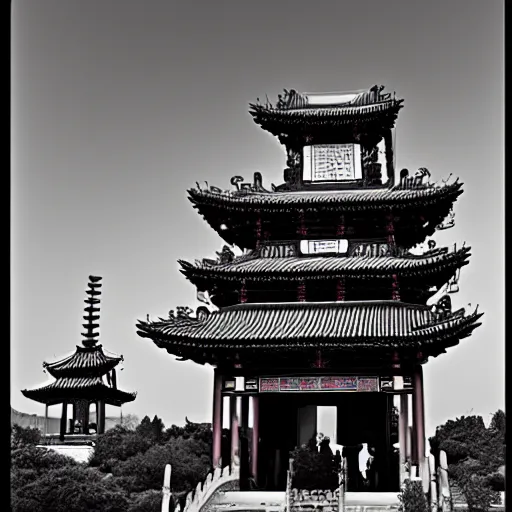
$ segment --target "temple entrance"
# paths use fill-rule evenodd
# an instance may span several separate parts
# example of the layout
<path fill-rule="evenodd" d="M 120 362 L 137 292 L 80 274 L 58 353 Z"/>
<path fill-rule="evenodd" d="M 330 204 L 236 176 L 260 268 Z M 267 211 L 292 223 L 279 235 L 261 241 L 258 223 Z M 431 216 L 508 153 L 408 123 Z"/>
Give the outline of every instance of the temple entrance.
<path fill-rule="evenodd" d="M 282 393 L 260 395 L 260 436 L 258 474 L 259 485 L 269 490 L 284 490 L 290 454 L 295 447 L 306 445 L 319 434 L 319 409 L 325 407 L 331 410 L 335 408 L 335 428 L 328 432 L 321 432 L 330 437 L 332 452 L 340 447 L 347 462 L 347 491 L 369 491 L 390 492 L 399 490 L 399 476 L 398 455 L 393 447 L 394 439 L 390 421 L 390 415 L 393 403 L 391 395 L 379 392 L 354 393 L 346 392 Z M 366 464 L 370 457 L 370 463 L 367 469 Z"/>

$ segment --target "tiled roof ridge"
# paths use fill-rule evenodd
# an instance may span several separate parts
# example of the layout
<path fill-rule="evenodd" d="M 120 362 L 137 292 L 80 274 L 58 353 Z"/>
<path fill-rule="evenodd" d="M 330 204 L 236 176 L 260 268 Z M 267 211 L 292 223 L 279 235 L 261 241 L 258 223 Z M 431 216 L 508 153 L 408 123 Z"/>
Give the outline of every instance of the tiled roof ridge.
<path fill-rule="evenodd" d="M 287 200 L 287 204 L 294 202 L 301 205 L 313 204 L 321 202 L 332 203 L 338 202 L 342 203 L 375 202 L 384 201 L 407 202 L 412 199 L 418 198 L 423 199 L 446 196 L 456 193 L 461 193 L 462 182 L 457 181 L 452 183 L 435 183 L 412 187 L 397 186 L 366 189 L 304 190 L 280 190 L 266 192 L 259 190 L 224 190 L 214 187 L 203 189 L 199 187 L 188 189 L 188 199 L 195 205 L 201 202 L 200 198 L 210 198 L 226 204 L 259 204 L 264 205 L 280 204 L 281 200 Z"/>
<path fill-rule="evenodd" d="M 43 363 L 43 367 L 52 375 L 56 377 L 73 372 L 77 375 L 81 375 L 85 373 L 89 374 L 93 372 L 99 372 L 104 375 L 119 364 L 124 359 L 122 355 L 118 356 L 111 356 L 104 353 L 102 345 L 95 345 L 91 347 L 85 347 L 77 345 L 76 350 L 72 355 L 54 363 Z"/>
<path fill-rule="evenodd" d="M 449 247 L 437 248 L 418 255 L 407 252 L 398 255 L 376 256 L 341 256 L 337 255 L 329 256 L 296 256 L 266 257 L 258 255 L 258 250 L 254 250 L 251 254 L 235 258 L 229 262 L 223 262 L 206 259 L 197 260 L 193 263 L 182 260 L 177 261 L 182 267 L 181 272 L 186 275 L 193 272 L 219 274 L 264 274 L 268 272 L 284 273 L 289 272 L 329 272 L 328 278 L 332 272 L 359 272 L 367 270 L 391 272 L 395 270 L 409 271 L 439 264 L 444 266 L 460 260 L 464 265 L 470 254 L 471 247 L 462 246 L 451 251 Z M 302 264 L 303 268 L 299 269 L 294 267 L 280 269 L 280 265 L 295 264 Z M 262 267 L 254 269 L 250 266 L 257 262 Z M 315 270 L 314 265 L 318 266 Z"/>
<path fill-rule="evenodd" d="M 83 376 L 79 377 L 65 376 L 58 377 L 54 382 L 35 389 L 27 390 L 22 390 L 22 392 L 27 398 L 36 399 L 35 396 L 48 393 L 55 393 L 55 391 L 66 391 L 74 390 L 82 393 L 88 390 L 97 392 L 103 390 L 112 395 L 117 395 L 125 401 L 130 401 L 135 399 L 137 393 L 124 391 L 118 388 L 111 387 L 103 383 L 102 376 Z"/>

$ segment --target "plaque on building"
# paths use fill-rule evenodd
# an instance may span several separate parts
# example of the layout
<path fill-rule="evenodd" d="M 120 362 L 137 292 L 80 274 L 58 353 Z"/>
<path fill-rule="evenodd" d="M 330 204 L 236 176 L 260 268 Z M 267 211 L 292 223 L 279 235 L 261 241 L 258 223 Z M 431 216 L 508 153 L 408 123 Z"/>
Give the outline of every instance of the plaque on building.
<path fill-rule="evenodd" d="M 292 377 L 260 378 L 260 392 L 325 392 L 334 391 L 371 392 L 379 391 L 379 382 L 377 377 L 345 376 L 312 376 L 297 377 Z"/>
<path fill-rule="evenodd" d="M 329 182 L 350 181 L 362 179 L 360 145 L 356 144 L 329 144 L 321 145 L 305 146 L 303 150 L 303 180 L 307 182 Z"/>
<path fill-rule="evenodd" d="M 344 239 L 335 239 L 331 240 L 300 240 L 300 252 L 303 254 L 313 255 L 330 254 L 346 254 L 348 250 L 348 240 Z"/>

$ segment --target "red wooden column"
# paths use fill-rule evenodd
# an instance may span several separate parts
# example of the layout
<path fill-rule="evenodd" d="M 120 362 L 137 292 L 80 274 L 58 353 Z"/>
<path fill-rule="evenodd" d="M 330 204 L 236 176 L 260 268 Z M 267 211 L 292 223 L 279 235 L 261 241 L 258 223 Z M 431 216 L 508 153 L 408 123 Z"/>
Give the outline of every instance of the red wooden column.
<path fill-rule="evenodd" d="M 425 433 L 424 410 L 423 377 L 422 365 L 418 364 L 415 368 L 413 376 L 413 433 L 415 440 L 414 444 L 415 448 L 414 458 L 417 463 L 421 464 L 425 456 Z"/>
<path fill-rule="evenodd" d="M 239 425 L 237 413 L 237 396 L 230 396 L 230 417 L 231 439 L 231 465 L 235 464 L 235 460 L 239 463 L 239 430 L 238 432 Z"/>
<path fill-rule="evenodd" d="M 251 473 L 253 478 L 257 483 L 258 467 L 258 458 L 259 436 L 259 396 L 253 396 L 252 399 L 253 423 L 252 431 L 251 454 Z"/>
<path fill-rule="evenodd" d="M 247 294 L 246 283 L 245 278 L 243 281 L 242 279 L 241 287 L 239 295 L 239 302 L 242 303 L 246 303 L 247 301 Z"/>
<path fill-rule="evenodd" d="M 345 278 L 339 278 L 337 281 L 336 296 L 336 300 L 339 301 L 344 301 L 345 299 Z"/>
<path fill-rule="evenodd" d="M 222 407 L 223 403 L 222 392 L 222 376 L 216 368 L 214 372 L 213 409 L 212 432 L 213 439 L 212 448 L 212 465 L 214 469 L 219 466 L 221 459 L 222 428 Z"/>
<path fill-rule="evenodd" d="M 240 426 L 240 436 L 239 440 L 240 452 L 240 490 L 249 490 L 250 465 L 249 458 L 249 439 L 248 435 L 249 417 L 249 395 L 242 395 L 240 398 L 241 403 Z"/>
<path fill-rule="evenodd" d="M 298 284 L 297 289 L 297 301 L 300 302 L 305 302 L 306 300 L 306 287 L 305 283 L 302 279 Z"/>
<path fill-rule="evenodd" d="M 307 230 L 305 220 L 305 213 L 303 209 L 302 208 L 299 212 L 299 217 L 297 229 L 297 234 L 301 236 L 306 236 L 307 234 Z"/>

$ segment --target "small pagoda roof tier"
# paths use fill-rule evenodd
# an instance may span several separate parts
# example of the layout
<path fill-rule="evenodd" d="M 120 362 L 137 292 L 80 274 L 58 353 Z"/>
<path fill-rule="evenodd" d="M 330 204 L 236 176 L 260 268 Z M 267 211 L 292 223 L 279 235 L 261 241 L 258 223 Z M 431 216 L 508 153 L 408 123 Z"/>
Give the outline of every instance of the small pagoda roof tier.
<path fill-rule="evenodd" d="M 432 281 L 432 285 L 444 284 L 458 269 L 467 264 L 470 253 L 470 247 L 464 247 L 451 251 L 447 248 L 433 249 L 419 255 L 406 252 L 401 256 L 376 256 L 372 257 L 356 256 L 328 256 L 306 257 L 297 256 L 279 257 L 261 257 L 258 249 L 225 263 L 209 259 L 190 263 L 180 259 L 181 272 L 202 291 L 207 290 L 209 286 L 220 281 L 232 281 L 238 283 L 244 279 L 253 281 L 264 280 L 282 280 L 327 279 L 347 277 L 365 277 L 388 278 L 394 274 Z M 439 282 L 435 277 L 440 276 Z"/>
<path fill-rule="evenodd" d="M 304 223 L 307 233 L 302 238 L 315 237 L 312 227 L 317 230 L 316 236 L 325 237 L 325 230 L 336 229 L 334 217 L 344 217 L 347 235 L 353 230 L 352 236 L 385 236 L 387 227 L 387 215 L 394 215 L 394 232 L 397 244 L 410 247 L 422 242 L 434 233 L 436 229 L 451 212 L 453 204 L 462 191 L 462 183 L 456 181 L 452 183 L 430 184 L 412 186 L 398 185 L 390 188 L 339 190 L 268 191 L 259 186 L 229 191 L 214 187 L 189 189 L 189 200 L 210 225 L 227 242 L 245 248 L 255 248 L 265 232 L 271 240 L 297 239 L 299 218 Z"/>
<path fill-rule="evenodd" d="M 67 400 L 78 400 L 83 399 L 93 401 L 104 400 L 106 404 L 117 406 L 135 400 L 137 394 L 123 391 L 107 385 L 103 381 L 101 376 L 91 376 L 89 377 L 61 377 L 51 384 L 32 390 L 22 390 L 23 395 L 28 398 L 36 401 L 50 405 L 60 403 Z"/>
<path fill-rule="evenodd" d="M 356 301 L 350 302 L 315 303 L 311 302 L 248 304 L 227 307 L 200 319 L 184 315 L 158 321 L 139 321 L 137 325 L 139 336 L 149 338 L 158 346 L 179 357 L 202 363 L 219 364 L 236 353 L 244 361 L 251 359 L 251 355 L 258 352 L 268 359 L 270 353 L 310 350 L 334 350 L 338 353 L 364 353 L 372 356 L 378 353 L 401 350 L 417 350 L 428 356 L 436 356 L 466 337 L 479 325 L 478 320 L 482 314 L 475 311 L 467 316 L 463 308 L 454 313 L 445 310 L 435 311 L 431 307 L 394 301 Z"/>
<path fill-rule="evenodd" d="M 382 93 L 384 86 L 374 86 L 368 90 L 354 93 L 332 93 L 322 94 L 300 93 L 294 90 L 284 90 L 284 95 L 278 95 L 278 100 L 273 106 L 267 98 L 266 104 L 255 103 L 250 105 L 250 113 L 253 117 L 255 122 L 265 130 L 278 137 L 281 142 L 286 144 L 288 137 L 297 138 L 303 137 L 306 141 L 312 136 L 323 133 L 330 134 L 334 131 L 338 137 L 345 132 L 348 140 L 358 140 L 370 134 L 381 134 L 394 126 L 399 111 L 402 107 L 403 99 L 397 99 L 394 93 Z"/>
<path fill-rule="evenodd" d="M 86 376 L 92 373 L 96 373 L 105 374 L 113 369 L 123 360 L 123 356 L 110 356 L 105 354 L 102 345 L 90 347 L 82 347 L 77 345 L 76 350 L 72 355 L 54 363 L 43 363 L 43 367 L 54 377 L 75 376 Z"/>

